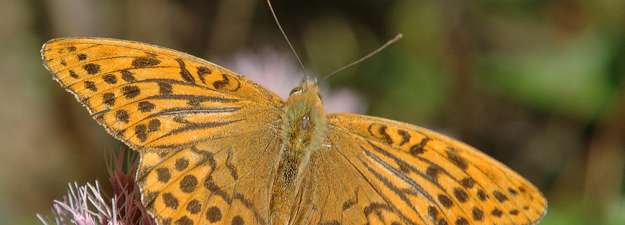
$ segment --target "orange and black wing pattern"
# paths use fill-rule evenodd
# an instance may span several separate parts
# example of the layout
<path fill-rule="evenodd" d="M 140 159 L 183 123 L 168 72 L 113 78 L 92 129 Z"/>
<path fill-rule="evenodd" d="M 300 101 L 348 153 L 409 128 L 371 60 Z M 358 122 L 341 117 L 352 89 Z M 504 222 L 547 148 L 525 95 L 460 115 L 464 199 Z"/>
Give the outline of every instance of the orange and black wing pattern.
<path fill-rule="evenodd" d="M 88 110 L 93 118 L 115 137 L 141 153 L 141 160 L 136 179 L 141 190 L 143 203 L 159 224 L 165 225 L 172 224 L 267 224 L 268 209 L 266 205 L 269 188 L 270 175 L 280 146 L 278 141 L 283 102 L 279 97 L 256 84 L 233 72 L 198 58 L 173 50 L 137 42 L 99 38 L 64 38 L 48 41 L 41 50 L 45 65 L 59 84 L 74 95 Z"/>
<path fill-rule="evenodd" d="M 322 189 L 329 183 L 335 186 L 320 193 L 335 196 L 332 200 L 318 204 L 326 205 L 327 209 L 319 211 L 320 220 L 331 223 L 336 222 L 340 224 L 397 224 L 422 225 L 453 224 L 458 225 L 481 224 L 516 225 L 536 224 L 542 218 L 546 211 L 547 202 L 537 188 L 509 168 L 470 146 L 432 131 L 412 125 L 385 119 L 346 113 L 329 114 L 328 151 L 317 168 L 336 168 L 339 172 L 322 171 L 317 189 Z M 339 164 L 347 166 L 334 166 L 330 164 Z M 346 174 L 341 177 L 335 174 Z"/>
<path fill-rule="evenodd" d="M 233 72 L 198 58 L 177 51 L 138 42 L 98 38 L 63 38 L 51 40 L 44 45 L 41 51 L 46 68 L 52 72 L 56 81 L 74 95 L 89 111 L 93 117 L 115 137 L 137 150 L 164 150 L 186 146 L 214 137 L 234 135 L 243 129 L 229 129 L 234 126 L 238 126 L 264 129 L 263 125 L 271 124 L 280 118 L 282 101 L 279 97 Z"/>

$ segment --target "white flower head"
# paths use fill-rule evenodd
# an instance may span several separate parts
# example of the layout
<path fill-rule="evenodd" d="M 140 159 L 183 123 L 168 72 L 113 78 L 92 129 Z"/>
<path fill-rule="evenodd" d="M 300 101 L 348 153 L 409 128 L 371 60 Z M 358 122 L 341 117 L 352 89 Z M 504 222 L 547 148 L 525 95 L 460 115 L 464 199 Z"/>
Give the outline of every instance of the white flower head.
<path fill-rule="evenodd" d="M 95 185 L 87 183 L 86 185 L 80 186 L 76 183 L 70 183 L 68 186 L 68 194 L 65 196 L 63 201 L 55 200 L 52 207 L 54 219 L 53 224 L 39 214 L 37 216 L 44 225 L 66 225 L 70 224 L 79 225 L 123 225 L 117 221 L 117 213 L 115 207 L 110 207 L 102 194 L 99 183 L 96 180 Z M 112 206 L 116 206 L 116 199 L 112 197 L 111 202 Z"/>

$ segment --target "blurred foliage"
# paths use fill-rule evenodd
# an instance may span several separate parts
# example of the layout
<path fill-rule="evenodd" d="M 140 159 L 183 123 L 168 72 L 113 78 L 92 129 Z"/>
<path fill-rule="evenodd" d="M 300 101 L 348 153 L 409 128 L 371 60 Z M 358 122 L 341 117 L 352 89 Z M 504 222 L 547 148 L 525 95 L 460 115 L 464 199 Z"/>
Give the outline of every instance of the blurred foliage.
<path fill-rule="evenodd" d="M 398 0 L 284 1 L 275 0 L 274 5 L 286 31 L 303 58 L 309 73 L 323 75 L 376 48 L 396 33 L 404 33 L 403 40 L 367 61 L 344 71 L 321 84 L 331 89 L 348 88 L 365 100 L 369 114 L 418 124 L 454 136 L 479 148 L 508 165 L 532 181 L 545 193 L 550 203 L 548 213 L 542 224 L 550 225 L 571 224 L 625 224 L 625 96 L 623 84 L 625 73 L 625 1 L 611 0 L 586 1 L 574 0 L 529 1 L 523 0 L 432 1 Z M 41 65 L 38 51 L 42 43 L 51 38 L 65 36 L 104 36 L 148 42 L 188 52 L 220 64 L 235 61 L 240 52 L 260 52 L 268 47 L 285 55 L 290 54 L 263 1 L 250 0 L 184 1 L 149 0 L 111 1 L 83 0 L 5 0 L 0 3 L 0 13 L 5 17 L 0 22 L 0 92 L 5 98 L 0 103 L 0 140 L 3 145 L 0 161 L 0 218 L 8 224 L 37 224 L 35 213 L 48 211 L 52 199 L 60 197 L 67 182 L 106 180 L 105 155 L 121 146 L 94 123 L 74 99 L 55 84 Z"/>

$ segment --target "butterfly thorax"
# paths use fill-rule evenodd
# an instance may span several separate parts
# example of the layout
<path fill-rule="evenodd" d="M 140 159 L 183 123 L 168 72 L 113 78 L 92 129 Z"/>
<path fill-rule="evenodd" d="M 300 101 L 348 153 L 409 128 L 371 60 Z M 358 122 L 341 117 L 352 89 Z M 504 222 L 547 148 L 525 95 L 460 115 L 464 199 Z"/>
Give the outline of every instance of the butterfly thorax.
<path fill-rule="evenodd" d="M 285 143 L 289 151 L 299 152 L 303 153 L 314 149 L 318 149 L 321 145 L 326 126 L 325 115 L 319 93 L 318 86 L 312 81 L 305 80 L 301 85 L 293 89 L 285 105 L 285 115 L 283 127 L 283 132 Z"/>
<path fill-rule="evenodd" d="M 286 102 L 284 109 L 285 111 L 282 128 L 282 140 L 283 140 L 279 162 L 276 171 L 273 184 L 271 205 L 272 211 L 272 223 L 283 225 L 289 223 L 291 212 L 298 196 L 302 179 L 302 173 L 308 164 L 312 153 L 320 149 L 326 132 L 326 122 L 318 87 L 314 81 L 304 80 L 300 86 L 294 88 Z"/>

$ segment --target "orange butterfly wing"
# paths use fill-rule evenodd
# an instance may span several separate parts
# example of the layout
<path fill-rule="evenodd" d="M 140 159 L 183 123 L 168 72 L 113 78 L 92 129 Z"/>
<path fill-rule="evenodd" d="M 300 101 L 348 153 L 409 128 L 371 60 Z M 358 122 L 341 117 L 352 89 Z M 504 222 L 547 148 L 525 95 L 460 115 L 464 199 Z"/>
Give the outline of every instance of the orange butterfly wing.
<path fill-rule="evenodd" d="M 56 81 L 74 95 L 89 111 L 93 117 L 115 137 L 137 150 L 167 150 L 173 148 L 181 148 L 202 141 L 208 137 L 231 136 L 243 132 L 243 129 L 227 129 L 235 125 L 255 129 L 266 129 L 265 125 L 275 123 L 280 117 L 282 101 L 279 97 L 254 83 L 231 71 L 206 61 L 181 52 L 137 42 L 99 38 L 62 38 L 48 41 L 41 49 L 46 68 L 52 72 Z"/>
<path fill-rule="evenodd" d="M 475 149 L 467 145 L 432 131 L 412 125 L 385 119 L 346 113 L 337 113 L 328 115 L 328 147 L 316 162 L 315 168 L 321 170 L 317 186 L 311 184 L 312 189 L 320 190 L 321 196 L 331 195 L 332 201 L 310 200 L 317 205 L 323 205 L 327 207 L 318 211 L 317 220 L 327 223 L 352 224 L 409 224 L 413 225 L 434 224 L 536 224 L 545 214 L 547 202 L 537 188 L 507 167 Z M 331 185 L 330 190 L 324 187 Z"/>
<path fill-rule="evenodd" d="M 234 224 L 266 224 L 268 211 L 267 202 L 271 172 L 279 151 L 278 132 L 281 120 L 283 102 L 279 97 L 254 83 L 224 68 L 181 52 L 137 42 L 98 38 L 63 38 L 49 41 L 42 47 L 42 56 L 46 67 L 54 74 L 54 79 L 88 109 L 92 117 L 115 137 L 141 153 L 141 160 L 137 176 L 137 181 L 141 189 L 143 203 L 155 217 L 159 224 Z"/>

